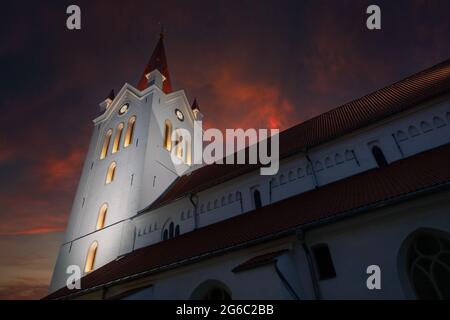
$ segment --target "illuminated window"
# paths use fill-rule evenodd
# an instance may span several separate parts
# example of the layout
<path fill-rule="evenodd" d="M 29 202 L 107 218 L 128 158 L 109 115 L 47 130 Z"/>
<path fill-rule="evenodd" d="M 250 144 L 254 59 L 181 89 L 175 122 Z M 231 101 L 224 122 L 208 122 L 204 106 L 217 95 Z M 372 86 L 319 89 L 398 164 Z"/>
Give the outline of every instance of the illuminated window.
<path fill-rule="evenodd" d="M 106 156 L 108 152 L 110 142 L 112 134 L 112 129 L 109 129 L 106 134 L 103 141 L 103 144 L 101 152 L 100 159 L 104 159 Z"/>
<path fill-rule="evenodd" d="M 192 164 L 191 147 L 191 142 L 189 137 L 187 138 L 185 138 L 185 162 L 187 165 L 191 165 Z"/>
<path fill-rule="evenodd" d="M 106 216 L 108 208 L 107 204 L 106 203 L 102 205 L 99 211 L 96 227 L 96 230 L 102 229 L 104 227 L 105 223 Z"/>
<path fill-rule="evenodd" d="M 124 147 L 126 147 L 132 144 L 133 137 L 135 126 L 136 121 L 136 117 L 134 116 L 129 119 L 126 132 L 124 144 Z"/>
<path fill-rule="evenodd" d="M 112 153 L 116 153 L 119 149 L 121 137 L 124 126 L 123 122 L 117 125 L 115 136 L 113 144 Z"/>
<path fill-rule="evenodd" d="M 94 270 L 96 254 L 97 252 L 98 245 L 97 241 L 94 241 L 90 246 L 88 252 L 86 260 L 85 268 L 85 272 L 88 273 Z"/>
<path fill-rule="evenodd" d="M 169 119 L 165 121 L 164 138 L 164 148 L 169 151 L 171 151 L 172 147 L 171 139 L 172 129 L 172 125 Z"/>
<path fill-rule="evenodd" d="M 108 168 L 106 179 L 106 184 L 108 184 L 112 182 L 114 180 L 116 168 L 116 163 L 114 162 L 112 162 Z"/>

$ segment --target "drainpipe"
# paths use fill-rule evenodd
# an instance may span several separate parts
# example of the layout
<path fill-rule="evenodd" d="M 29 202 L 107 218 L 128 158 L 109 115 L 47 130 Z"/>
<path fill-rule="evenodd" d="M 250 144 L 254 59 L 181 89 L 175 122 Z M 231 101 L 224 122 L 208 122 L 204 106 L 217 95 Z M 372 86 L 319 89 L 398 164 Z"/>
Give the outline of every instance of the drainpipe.
<path fill-rule="evenodd" d="M 272 179 L 270 179 L 269 182 L 269 203 L 272 203 L 272 190 L 273 186 L 272 183 Z"/>
<path fill-rule="evenodd" d="M 275 270 L 278 276 L 284 285 L 285 285 L 289 292 L 292 297 L 296 300 L 301 300 L 287 279 L 281 271 L 278 266 L 278 259 L 276 259 L 274 265 Z"/>
<path fill-rule="evenodd" d="M 193 205 L 194 210 L 194 229 L 195 231 L 198 227 L 198 214 L 197 210 L 198 204 L 198 198 L 197 194 L 189 194 L 189 199 L 192 205 Z"/>
<path fill-rule="evenodd" d="M 316 175 L 314 166 L 309 156 L 307 149 L 304 149 L 303 153 L 305 156 L 309 164 L 310 164 L 313 176 L 314 184 L 315 188 L 318 188 L 318 180 Z M 307 175 L 307 172 L 306 173 Z"/>
<path fill-rule="evenodd" d="M 354 159 L 355 159 L 356 162 L 359 167 L 360 165 L 360 163 L 358 159 L 354 150 L 352 149 L 351 151 Z"/>
<path fill-rule="evenodd" d="M 240 200 L 241 212 L 242 214 L 244 211 L 243 205 L 243 201 L 242 192 L 241 191 L 238 191 Z"/>
<path fill-rule="evenodd" d="M 396 145 L 398 150 L 399 150 L 400 153 L 402 158 L 404 158 L 404 154 L 402 148 L 401 150 L 401 146 L 400 146 L 398 141 L 395 135 L 396 134 L 392 134 L 392 136 Z"/>
<path fill-rule="evenodd" d="M 306 244 L 305 239 L 305 234 L 304 229 L 300 228 L 296 231 L 297 240 L 298 239 L 300 243 L 301 244 L 306 256 L 308 267 L 309 272 L 314 292 L 314 298 L 317 300 L 321 300 L 322 298 L 319 285 L 318 282 L 314 268 L 313 262 L 310 250 Z"/>

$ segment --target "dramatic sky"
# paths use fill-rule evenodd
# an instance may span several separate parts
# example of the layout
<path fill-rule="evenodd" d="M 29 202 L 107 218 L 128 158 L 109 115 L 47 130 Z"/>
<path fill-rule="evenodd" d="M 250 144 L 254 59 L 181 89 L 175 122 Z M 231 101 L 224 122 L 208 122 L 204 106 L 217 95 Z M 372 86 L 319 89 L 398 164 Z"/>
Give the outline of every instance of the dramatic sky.
<path fill-rule="evenodd" d="M 112 88 L 118 91 L 126 81 L 135 85 L 157 41 L 161 21 L 166 25 L 166 48 L 174 89 L 184 89 L 189 99 L 198 98 L 208 126 L 223 128 L 276 127 L 284 129 L 444 60 L 450 57 L 450 1 L 427 0 L 395 1 L 282 0 L 270 1 L 205 0 L 201 1 L 136 1 L 31 1 L 15 0 L 2 5 L 0 28 L 0 172 L 0 299 L 37 298 L 45 295 L 66 224 L 92 129 L 91 121 L 99 112 L 98 104 Z M 367 5 L 376 3 L 382 8 L 382 31 L 369 31 L 365 26 Z M 71 4 L 80 5 L 82 12 L 82 31 L 66 30 L 66 7 Z"/>

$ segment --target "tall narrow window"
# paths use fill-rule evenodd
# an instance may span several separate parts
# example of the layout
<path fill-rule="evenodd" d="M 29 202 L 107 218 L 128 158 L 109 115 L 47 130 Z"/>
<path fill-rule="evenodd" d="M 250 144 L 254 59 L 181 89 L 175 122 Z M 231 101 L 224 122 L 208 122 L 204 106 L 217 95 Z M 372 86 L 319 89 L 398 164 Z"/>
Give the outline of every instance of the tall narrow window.
<path fill-rule="evenodd" d="M 378 167 L 383 167 L 388 165 L 388 163 L 386 159 L 382 150 L 377 146 L 373 146 L 372 149 L 372 153 L 377 163 Z"/>
<path fill-rule="evenodd" d="M 98 245 L 97 241 L 94 241 L 90 246 L 88 250 L 87 259 L 86 257 L 85 272 L 87 273 L 93 271 L 94 269 L 95 264 L 95 260 L 97 252 Z"/>
<path fill-rule="evenodd" d="M 132 144 L 133 137 L 135 126 L 136 120 L 136 116 L 134 116 L 129 119 L 126 132 L 124 144 L 124 147 L 126 147 Z"/>
<path fill-rule="evenodd" d="M 253 193 L 255 209 L 261 208 L 262 206 L 261 196 L 260 191 L 256 189 Z"/>
<path fill-rule="evenodd" d="M 112 162 L 108 168 L 106 179 L 106 184 L 108 184 L 112 182 L 114 180 L 116 168 L 116 162 Z"/>
<path fill-rule="evenodd" d="M 104 227 L 105 223 L 106 216 L 108 208 L 107 204 L 106 203 L 102 205 L 99 211 L 96 227 L 96 230 L 102 229 Z"/>
<path fill-rule="evenodd" d="M 105 135 L 103 142 L 103 144 L 101 152 L 100 159 L 104 159 L 106 156 L 108 152 L 110 142 L 112 134 L 112 129 L 109 129 Z"/>
<path fill-rule="evenodd" d="M 172 133 L 172 125 L 169 119 L 165 121 L 164 134 L 164 148 L 169 151 L 171 151 L 172 147 L 171 137 Z"/>
<path fill-rule="evenodd" d="M 191 165 L 192 164 L 191 147 L 191 142 L 189 137 L 187 138 L 185 138 L 185 162 L 187 165 Z"/>
<path fill-rule="evenodd" d="M 336 277 L 336 274 L 332 258 L 327 244 L 319 244 L 312 248 L 313 253 L 320 280 L 330 279 Z"/>
<path fill-rule="evenodd" d="M 125 124 L 121 123 L 117 125 L 115 136 L 113 144 L 112 153 L 116 153 L 119 150 L 120 142 L 124 125 Z"/>

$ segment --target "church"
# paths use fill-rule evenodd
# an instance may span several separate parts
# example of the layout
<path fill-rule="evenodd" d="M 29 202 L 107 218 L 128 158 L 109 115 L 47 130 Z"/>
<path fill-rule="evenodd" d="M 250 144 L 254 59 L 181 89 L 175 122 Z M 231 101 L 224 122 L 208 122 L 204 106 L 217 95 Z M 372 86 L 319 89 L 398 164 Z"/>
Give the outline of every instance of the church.
<path fill-rule="evenodd" d="M 173 90 L 164 45 L 162 34 L 137 85 L 125 84 L 116 95 L 112 92 L 100 105 L 100 113 L 93 121 L 92 135 L 63 242 L 60 248 L 47 299 L 192 299 L 197 300 L 264 299 L 450 299 L 450 59 L 288 129 L 280 133 L 279 168 L 277 175 L 260 175 L 259 165 L 193 164 L 189 139 L 171 139 L 178 130 L 193 131 L 194 122 L 203 118 L 199 103 L 188 101 L 184 90 Z M 80 287 L 72 289 L 66 286 L 69 266 L 79 266 L 81 273 Z M 173 150 L 182 161 L 176 164 L 170 159 Z"/>

